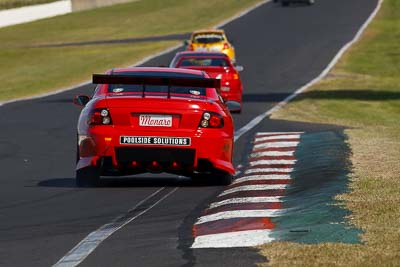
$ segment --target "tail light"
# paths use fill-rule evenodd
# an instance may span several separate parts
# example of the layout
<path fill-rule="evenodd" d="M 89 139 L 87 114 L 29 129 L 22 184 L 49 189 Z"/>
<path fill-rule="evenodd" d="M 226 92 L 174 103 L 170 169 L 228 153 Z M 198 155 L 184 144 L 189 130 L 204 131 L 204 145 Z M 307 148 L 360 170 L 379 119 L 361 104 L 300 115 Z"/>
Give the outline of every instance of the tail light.
<path fill-rule="evenodd" d="M 204 128 L 221 128 L 224 126 L 224 122 L 222 117 L 219 113 L 210 112 L 207 111 L 203 113 L 201 121 L 199 127 Z"/>
<path fill-rule="evenodd" d="M 239 78 L 239 74 L 235 72 L 227 72 L 225 76 L 227 80 L 238 80 Z"/>
<path fill-rule="evenodd" d="M 95 109 L 90 113 L 88 123 L 90 125 L 111 125 L 112 123 L 111 117 L 110 113 L 108 109 Z"/>
<path fill-rule="evenodd" d="M 228 43 L 224 43 L 223 47 L 224 51 L 225 49 L 229 49 L 229 44 Z"/>

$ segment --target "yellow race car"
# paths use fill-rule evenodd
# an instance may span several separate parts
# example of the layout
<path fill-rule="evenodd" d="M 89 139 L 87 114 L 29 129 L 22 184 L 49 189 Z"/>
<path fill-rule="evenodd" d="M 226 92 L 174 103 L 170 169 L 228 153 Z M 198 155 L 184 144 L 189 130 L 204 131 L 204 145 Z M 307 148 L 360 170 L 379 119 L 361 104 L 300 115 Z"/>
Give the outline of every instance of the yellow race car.
<path fill-rule="evenodd" d="M 211 52 L 221 52 L 225 54 L 235 63 L 235 50 L 232 44 L 228 40 L 224 31 L 222 30 L 202 30 L 200 31 L 196 31 L 192 33 L 190 40 L 185 42 L 188 51 Z"/>

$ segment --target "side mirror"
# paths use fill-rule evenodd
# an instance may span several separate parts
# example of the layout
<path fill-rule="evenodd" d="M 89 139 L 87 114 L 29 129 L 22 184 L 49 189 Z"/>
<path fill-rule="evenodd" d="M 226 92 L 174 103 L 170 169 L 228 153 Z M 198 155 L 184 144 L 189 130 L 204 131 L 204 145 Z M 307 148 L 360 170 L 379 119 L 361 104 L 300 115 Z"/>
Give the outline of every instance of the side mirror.
<path fill-rule="evenodd" d="M 234 112 L 240 112 L 241 108 L 241 104 L 239 102 L 235 101 L 226 101 L 225 104 L 229 110 L 229 111 Z"/>
<path fill-rule="evenodd" d="M 235 67 L 236 71 L 240 72 L 244 70 L 244 67 L 240 65 L 236 65 Z"/>
<path fill-rule="evenodd" d="M 76 95 L 73 99 L 73 103 L 76 105 L 80 106 L 84 106 L 89 102 L 91 98 L 89 96 L 85 95 Z"/>
<path fill-rule="evenodd" d="M 189 44 L 189 40 L 184 40 L 183 43 L 183 45 L 188 46 Z"/>

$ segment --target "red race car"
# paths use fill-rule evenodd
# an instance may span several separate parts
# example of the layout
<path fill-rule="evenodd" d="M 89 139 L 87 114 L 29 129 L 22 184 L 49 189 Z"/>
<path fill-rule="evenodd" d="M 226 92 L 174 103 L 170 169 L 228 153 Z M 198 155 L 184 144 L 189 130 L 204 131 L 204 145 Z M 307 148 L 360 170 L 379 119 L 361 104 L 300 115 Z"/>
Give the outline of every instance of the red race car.
<path fill-rule="evenodd" d="M 239 108 L 232 111 L 241 113 L 242 103 L 242 97 L 243 87 L 239 73 L 244 68 L 241 66 L 234 66 L 228 56 L 222 53 L 216 52 L 186 52 L 178 52 L 171 62 L 170 67 L 177 68 L 181 68 L 199 70 L 205 71 L 210 77 L 222 80 L 221 81 L 220 95 L 226 100 L 231 101 L 235 101 L 239 103 Z"/>
<path fill-rule="evenodd" d="M 76 175 L 77 186 L 96 186 L 101 176 L 115 176 L 137 174 L 146 172 L 157 173 L 164 172 L 198 178 L 210 178 L 219 184 L 230 184 L 235 171 L 232 164 L 233 138 L 234 133 L 233 122 L 228 107 L 235 108 L 235 103 L 224 102 L 216 90 L 221 85 L 219 80 L 209 78 L 207 74 L 201 71 L 184 69 L 138 67 L 136 68 L 112 69 L 105 74 L 93 74 L 93 83 L 97 85 L 93 97 L 79 95 L 74 97 L 74 103 L 84 107 L 80 115 L 78 125 L 78 141 Z"/>

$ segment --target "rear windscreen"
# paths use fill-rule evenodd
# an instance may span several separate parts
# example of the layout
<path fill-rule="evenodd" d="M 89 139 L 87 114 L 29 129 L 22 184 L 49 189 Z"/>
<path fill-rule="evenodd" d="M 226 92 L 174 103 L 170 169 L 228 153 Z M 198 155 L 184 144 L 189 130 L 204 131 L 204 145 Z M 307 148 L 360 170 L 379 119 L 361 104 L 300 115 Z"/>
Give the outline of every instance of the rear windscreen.
<path fill-rule="evenodd" d="M 183 67 L 188 66 L 195 66 L 214 67 L 227 67 L 230 65 L 229 64 L 226 59 L 222 58 L 183 58 L 178 65 L 178 66 Z"/>
<path fill-rule="evenodd" d="M 223 35 L 219 34 L 197 34 L 199 35 L 195 35 L 193 39 L 193 43 L 201 43 L 205 44 L 212 43 L 220 42 L 224 41 L 224 39 Z"/>
<path fill-rule="evenodd" d="M 185 86 L 174 86 L 162 85 L 140 84 L 108 84 L 108 93 L 125 94 L 123 93 L 144 96 L 171 97 L 182 97 L 197 98 L 206 96 L 206 88 Z M 203 76 L 187 73 L 161 72 L 122 72 L 117 75 L 138 76 L 144 76 L 153 77 L 153 76 L 169 78 L 204 78 Z"/>
<path fill-rule="evenodd" d="M 145 85 L 139 84 L 141 85 L 135 84 L 131 85 L 121 84 L 110 84 L 108 88 L 108 92 L 112 93 L 121 94 L 133 94 L 145 96 L 173 97 L 182 97 L 197 98 L 202 96 L 206 96 L 206 88 L 191 87 L 175 86 L 171 86 L 170 88 L 166 85 L 149 85 L 143 84 Z"/>

